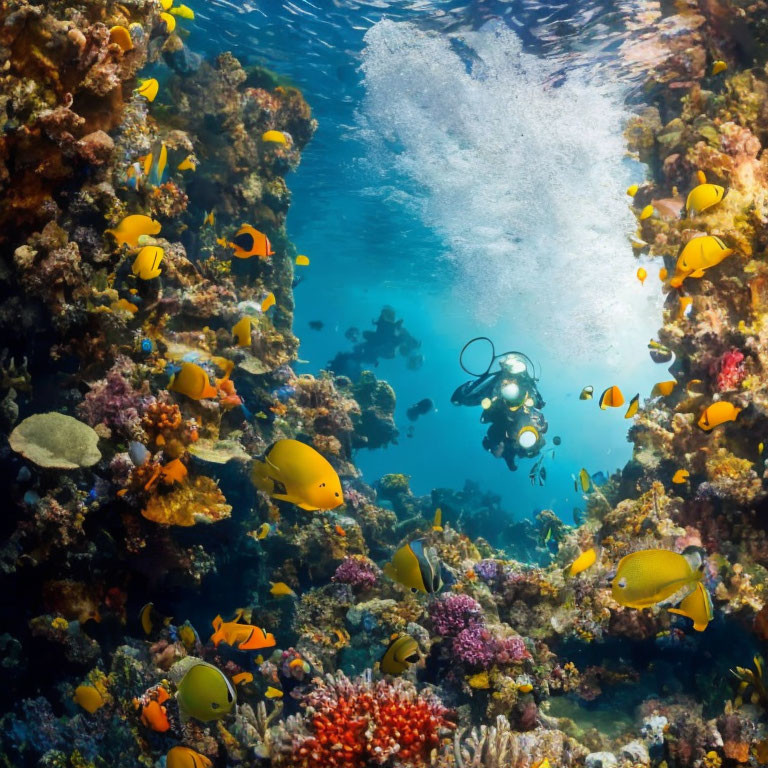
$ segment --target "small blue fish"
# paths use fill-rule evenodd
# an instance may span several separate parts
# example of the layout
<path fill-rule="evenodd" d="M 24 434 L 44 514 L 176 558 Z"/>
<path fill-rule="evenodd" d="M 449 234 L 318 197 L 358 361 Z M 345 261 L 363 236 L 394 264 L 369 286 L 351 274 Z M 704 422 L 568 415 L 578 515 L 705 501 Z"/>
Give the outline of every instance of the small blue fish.
<path fill-rule="evenodd" d="M 598 486 L 605 485 L 608 481 L 608 479 L 603 471 L 599 471 L 590 476 L 593 484 L 593 485 Z"/>
<path fill-rule="evenodd" d="M 288 400 L 295 395 L 296 389 L 291 386 L 286 384 L 272 391 L 272 396 L 276 397 L 279 401 L 284 402 Z"/>
<path fill-rule="evenodd" d="M 141 339 L 140 347 L 142 352 L 146 354 L 150 354 L 153 350 L 153 344 L 151 340 L 147 338 Z"/>

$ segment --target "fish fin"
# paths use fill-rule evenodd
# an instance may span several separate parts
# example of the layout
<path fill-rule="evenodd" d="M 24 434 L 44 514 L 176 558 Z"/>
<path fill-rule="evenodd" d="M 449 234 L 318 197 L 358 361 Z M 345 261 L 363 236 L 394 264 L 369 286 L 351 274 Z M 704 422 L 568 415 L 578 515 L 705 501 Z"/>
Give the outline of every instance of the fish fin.
<path fill-rule="evenodd" d="M 217 615 L 214 619 L 212 623 L 212 625 L 215 631 L 219 631 L 218 630 L 221 626 L 223 622 L 223 619 L 221 615 Z"/>
<path fill-rule="evenodd" d="M 703 277 L 705 273 L 705 269 L 699 269 L 689 274 L 691 275 L 688 276 L 694 278 L 699 278 Z"/>

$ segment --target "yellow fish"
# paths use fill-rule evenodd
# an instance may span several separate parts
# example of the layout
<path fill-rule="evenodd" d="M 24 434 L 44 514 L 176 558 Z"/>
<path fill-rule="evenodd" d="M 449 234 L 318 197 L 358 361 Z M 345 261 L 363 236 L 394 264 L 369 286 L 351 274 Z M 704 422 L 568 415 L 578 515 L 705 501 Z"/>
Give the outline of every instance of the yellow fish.
<path fill-rule="evenodd" d="M 213 227 L 215 224 L 215 213 L 213 209 L 205 215 L 203 222 L 203 226 L 209 225 Z"/>
<path fill-rule="evenodd" d="M 253 682 L 254 677 L 252 673 L 247 672 L 243 672 L 232 676 L 232 681 L 235 685 L 246 684 Z"/>
<path fill-rule="evenodd" d="M 443 531 L 442 522 L 442 512 L 441 508 L 437 508 L 435 512 L 433 522 L 432 529 L 439 532 Z"/>
<path fill-rule="evenodd" d="M 265 693 L 266 697 L 271 699 L 276 698 L 282 698 L 284 694 L 281 690 L 269 685 Z"/>
<path fill-rule="evenodd" d="M 410 665 L 420 660 L 418 645 L 415 639 L 406 634 L 397 637 L 389 644 L 382 657 L 380 663 L 380 668 L 383 674 L 396 675 L 401 674 L 408 669 Z"/>
<path fill-rule="evenodd" d="M 547 757 L 539 761 L 538 761 L 531 766 L 531 768 L 551 768 L 550 762 Z"/>
<path fill-rule="evenodd" d="M 762 455 L 764 448 L 764 443 L 762 442 L 761 441 L 758 445 L 758 455 Z"/>
<path fill-rule="evenodd" d="M 297 255 L 295 261 L 296 266 L 308 266 L 310 263 L 310 259 L 305 255 Z"/>
<path fill-rule="evenodd" d="M 148 216 L 139 214 L 140 215 L 131 215 L 123 219 L 117 227 L 113 229 L 107 229 L 106 232 L 112 235 L 116 241 L 118 248 L 124 244 L 132 248 L 138 247 L 138 238 L 144 235 L 156 235 L 160 233 L 161 229 L 161 224 Z"/>
<path fill-rule="evenodd" d="M 627 188 L 626 193 L 628 196 L 633 197 L 636 195 L 639 189 L 639 185 L 635 184 L 634 184 Z"/>
<path fill-rule="evenodd" d="M 591 482 L 589 474 L 585 468 L 582 468 L 579 473 L 578 480 L 578 484 L 583 492 L 588 492 L 590 487 L 590 482 Z"/>
<path fill-rule="evenodd" d="M 518 691 L 524 694 L 530 693 L 533 689 L 533 685 L 530 683 L 522 683 L 517 686 Z"/>
<path fill-rule="evenodd" d="M 171 8 L 173 4 L 173 0 L 160 0 L 161 8 L 162 6 L 163 11 L 167 11 Z"/>
<path fill-rule="evenodd" d="M 212 763 L 209 758 L 185 746 L 178 745 L 171 748 L 166 756 L 166 768 L 212 768 Z"/>
<path fill-rule="evenodd" d="M 274 130 L 268 130 L 262 134 L 261 138 L 263 142 L 268 143 L 287 144 L 287 139 L 284 133 L 280 131 Z"/>
<path fill-rule="evenodd" d="M 131 37 L 129 30 L 123 26 L 113 26 L 109 31 L 109 37 L 110 43 L 118 45 L 125 53 L 132 50 L 134 46 Z"/>
<path fill-rule="evenodd" d="M 693 628 L 697 631 L 704 631 L 709 623 L 713 618 L 713 608 L 710 593 L 700 581 L 693 592 L 682 600 L 678 608 L 670 608 L 668 612 L 684 616 L 693 620 Z"/>
<path fill-rule="evenodd" d="M 661 267 L 658 274 L 659 275 L 659 279 L 663 282 L 667 279 L 668 275 L 668 271 L 665 267 Z"/>
<path fill-rule="evenodd" d="M 170 34 L 175 31 L 176 27 L 176 20 L 174 16 L 166 12 L 160 13 L 160 18 L 164 26 L 164 30 L 166 34 Z"/>
<path fill-rule="evenodd" d="M 615 578 L 612 583 L 612 595 L 614 600 L 623 606 L 642 609 L 670 599 L 682 592 L 686 598 L 703 578 L 700 568 L 700 556 L 692 555 L 688 556 L 663 549 L 651 549 L 638 551 L 625 556 L 619 562 Z"/>
<path fill-rule="evenodd" d="M 706 235 L 692 238 L 682 249 L 677 260 L 675 274 L 670 280 L 670 286 L 677 288 L 681 286 L 687 277 L 700 278 L 705 274 L 705 270 L 718 264 L 733 253 L 733 249 L 727 248 L 719 237 Z"/>
<path fill-rule="evenodd" d="M 602 394 L 599 401 L 599 405 L 602 410 L 604 410 L 609 407 L 619 407 L 624 404 L 624 397 L 620 389 L 616 386 L 610 386 Z"/>
<path fill-rule="evenodd" d="M 183 18 L 189 20 L 194 20 L 195 16 L 194 11 L 185 5 L 181 4 L 181 5 L 174 7 L 170 7 L 170 13 L 178 17 Z"/>
<path fill-rule="evenodd" d="M 639 218 L 641 221 L 649 218 L 653 215 L 654 211 L 654 206 L 649 204 L 644 207 L 640 213 Z"/>
<path fill-rule="evenodd" d="M 232 328 L 232 333 L 239 347 L 250 347 L 252 339 L 252 318 L 245 316 Z"/>
<path fill-rule="evenodd" d="M 434 549 L 430 547 L 425 547 L 423 539 L 417 539 L 400 547 L 395 553 L 391 561 L 384 566 L 384 574 L 414 591 L 420 591 L 426 594 L 432 594 L 438 592 L 442 586 L 440 562 Z"/>
<path fill-rule="evenodd" d="M 223 719 L 235 708 L 237 696 L 236 692 L 227 676 L 219 668 L 201 661 L 190 666 L 177 687 L 176 698 L 183 718 L 192 717 L 203 722 L 208 722 Z"/>
<path fill-rule="evenodd" d="M 73 699 L 77 704 L 91 714 L 95 713 L 99 709 L 106 703 L 100 692 L 94 686 L 88 685 L 80 685 L 75 689 Z"/>
<path fill-rule="evenodd" d="M 590 385 L 586 385 L 582 390 L 579 396 L 579 400 L 588 400 L 593 398 L 594 387 Z"/>
<path fill-rule="evenodd" d="M 329 462 L 312 447 L 293 439 L 284 439 L 278 441 L 268 450 L 263 459 L 253 460 L 252 479 L 256 487 L 278 500 L 288 501 L 307 511 L 315 511 L 319 509 L 333 509 L 344 503 L 342 488 L 338 475 Z"/>
<path fill-rule="evenodd" d="M 135 92 L 139 95 L 147 99 L 148 102 L 152 103 L 157 97 L 159 90 L 159 84 L 156 78 L 151 78 L 139 82 L 139 86 Z"/>
<path fill-rule="evenodd" d="M 152 602 L 149 602 L 142 607 L 139 613 L 139 620 L 145 634 L 149 636 L 161 625 L 167 626 L 172 622 L 172 617 L 167 617 L 163 616 L 156 611 Z"/>
<path fill-rule="evenodd" d="M 177 169 L 179 171 L 196 171 L 197 167 L 197 163 L 195 159 L 194 155 L 188 155 L 182 162 L 178 164 Z"/>
<path fill-rule="evenodd" d="M 627 410 L 624 417 L 625 419 L 629 419 L 634 417 L 637 413 L 639 408 L 639 392 L 630 401 Z"/>
<path fill-rule="evenodd" d="M 714 76 L 718 74 L 727 70 L 727 63 L 722 60 L 715 60 L 712 66 L 711 75 Z"/>
<path fill-rule="evenodd" d="M 668 380 L 666 381 L 656 383 L 652 389 L 651 393 L 651 397 L 667 396 L 671 394 L 677 385 L 677 380 Z"/>
<path fill-rule="evenodd" d="M 296 595 L 295 591 L 290 588 L 285 582 L 271 582 L 270 594 L 274 597 L 295 597 Z"/>
<path fill-rule="evenodd" d="M 575 576 L 591 567 L 596 562 L 597 556 L 595 548 L 590 548 L 581 553 L 569 567 L 567 570 L 568 575 L 572 577 Z"/>
<path fill-rule="evenodd" d="M 185 395 L 193 400 L 208 399 L 217 397 L 217 389 L 211 385 L 207 372 L 203 368 L 196 364 L 192 363 L 183 363 L 180 371 L 173 376 L 168 386 L 169 390 Z"/>
<path fill-rule="evenodd" d="M 267 312 L 271 307 L 275 305 L 276 301 L 274 294 L 270 291 L 262 302 L 261 305 L 262 312 Z"/>
<path fill-rule="evenodd" d="M 643 267 L 639 267 L 636 274 L 638 280 L 642 283 L 643 285 L 647 277 L 647 272 Z"/>
<path fill-rule="evenodd" d="M 132 268 L 132 273 L 143 280 L 149 280 L 158 277 L 161 273 L 160 265 L 165 254 L 162 248 L 155 246 L 144 246 L 140 251 L 133 263 Z"/>
<path fill-rule="evenodd" d="M 737 407 L 726 401 L 717 401 L 708 406 L 702 413 L 697 423 L 699 427 L 706 431 L 710 431 L 715 427 L 730 421 L 735 421 L 742 409 Z"/>
<path fill-rule="evenodd" d="M 700 172 L 699 180 L 701 183 L 692 189 L 687 198 L 686 205 L 686 209 L 689 214 L 698 214 L 717 204 L 723 199 L 725 192 L 725 188 L 714 184 L 706 183 L 706 178 L 702 172 Z"/>
<path fill-rule="evenodd" d="M 672 482 L 676 484 L 681 484 L 685 483 L 688 479 L 690 475 L 689 471 L 684 469 L 680 469 L 675 472 L 672 478 Z"/>
<path fill-rule="evenodd" d="M 263 523 L 257 531 L 256 539 L 261 540 L 267 537 L 267 536 L 271 530 L 271 525 L 267 523 Z"/>

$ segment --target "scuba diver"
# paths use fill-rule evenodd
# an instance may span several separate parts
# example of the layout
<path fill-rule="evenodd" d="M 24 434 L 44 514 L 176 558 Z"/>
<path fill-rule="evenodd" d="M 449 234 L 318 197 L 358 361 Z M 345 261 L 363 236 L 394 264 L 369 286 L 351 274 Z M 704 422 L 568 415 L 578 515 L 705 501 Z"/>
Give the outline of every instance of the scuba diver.
<path fill-rule="evenodd" d="M 481 422 L 489 425 L 482 446 L 497 458 L 503 458 L 511 472 L 517 469 L 516 460 L 521 457 L 532 458 L 540 454 L 546 442 L 543 436 L 549 428 L 541 410 L 545 404 L 536 386 L 537 379 L 532 361 L 524 353 L 513 351 L 497 354 L 493 342 L 488 337 L 476 337 L 465 344 L 459 356 L 459 363 L 462 369 L 473 378 L 457 388 L 450 399 L 454 405 L 481 406 L 483 410 Z M 465 366 L 463 359 L 468 347 L 480 341 L 485 341 L 491 345 L 491 360 L 483 373 L 474 373 Z M 498 370 L 491 371 L 498 360 Z"/>

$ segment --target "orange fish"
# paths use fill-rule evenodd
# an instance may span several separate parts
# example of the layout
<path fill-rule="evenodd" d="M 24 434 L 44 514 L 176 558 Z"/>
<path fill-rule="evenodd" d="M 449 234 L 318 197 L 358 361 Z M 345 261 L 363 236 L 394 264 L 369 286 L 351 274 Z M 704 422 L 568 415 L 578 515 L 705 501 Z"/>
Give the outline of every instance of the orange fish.
<path fill-rule="evenodd" d="M 141 722 L 146 726 L 157 732 L 167 732 L 171 727 L 168 719 L 166 707 L 162 704 L 170 698 L 170 695 L 165 688 L 159 687 L 157 694 L 157 698 L 150 701 L 142 707 L 141 716 Z"/>
<path fill-rule="evenodd" d="M 266 235 L 249 225 L 243 225 L 236 234 L 232 242 L 227 244 L 234 249 L 234 255 L 236 258 L 245 259 L 257 256 L 262 259 L 267 259 L 274 254 L 271 243 Z"/>
<path fill-rule="evenodd" d="M 217 389 L 211 385 L 206 371 L 197 364 L 187 362 L 182 365 L 180 370 L 172 378 L 168 386 L 168 389 L 185 395 L 195 400 L 214 398 L 217 396 Z"/>
<path fill-rule="evenodd" d="M 335 531 L 338 535 L 342 537 L 346 537 L 346 532 L 343 528 L 343 527 L 337 524 L 336 526 L 335 524 Z"/>
<path fill-rule="evenodd" d="M 272 634 L 252 625 L 239 623 L 243 612 L 239 612 L 234 621 L 224 622 L 220 615 L 215 618 L 212 623 L 214 630 L 211 640 L 216 648 L 221 641 L 240 650 L 253 650 L 276 646 L 276 641 Z"/>

